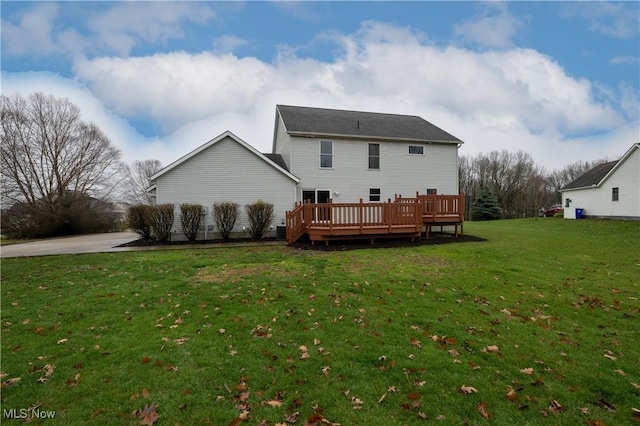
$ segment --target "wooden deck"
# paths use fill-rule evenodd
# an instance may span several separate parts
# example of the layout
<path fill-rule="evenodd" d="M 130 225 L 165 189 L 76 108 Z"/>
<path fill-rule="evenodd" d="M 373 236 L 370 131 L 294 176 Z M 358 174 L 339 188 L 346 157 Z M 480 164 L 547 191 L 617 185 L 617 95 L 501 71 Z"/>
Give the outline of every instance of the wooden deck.
<path fill-rule="evenodd" d="M 413 198 L 405 198 L 398 196 L 392 201 L 381 203 L 365 203 L 361 200 L 357 203 L 336 203 L 314 204 L 310 203 L 300 204 L 286 214 L 286 241 L 291 244 L 306 234 L 312 242 L 324 240 L 327 245 L 329 241 L 344 239 L 371 239 L 372 244 L 375 239 L 394 237 L 420 238 L 424 231 L 427 238 L 434 226 L 454 226 L 456 238 L 463 229 L 464 205 L 464 194 L 456 195 L 417 195 Z"/>

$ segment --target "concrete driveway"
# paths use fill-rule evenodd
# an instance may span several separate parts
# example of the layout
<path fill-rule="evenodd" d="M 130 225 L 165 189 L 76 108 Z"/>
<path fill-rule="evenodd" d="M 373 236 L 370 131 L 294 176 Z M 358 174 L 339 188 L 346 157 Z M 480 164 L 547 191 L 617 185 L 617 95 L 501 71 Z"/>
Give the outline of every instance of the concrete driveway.
<path fill-rule="evenodd" d="M 67 254 L 90 253 L 114 251 L 121 251 L 113 248 L 119 245 L 135 240 L 139 238 L 138 234 L 131 232 L 117 232 L 113 233 L 95 234 L 57 238 L 9 245 L 0 247 L 0 258 L 22 257 L 41 256 Z"/>

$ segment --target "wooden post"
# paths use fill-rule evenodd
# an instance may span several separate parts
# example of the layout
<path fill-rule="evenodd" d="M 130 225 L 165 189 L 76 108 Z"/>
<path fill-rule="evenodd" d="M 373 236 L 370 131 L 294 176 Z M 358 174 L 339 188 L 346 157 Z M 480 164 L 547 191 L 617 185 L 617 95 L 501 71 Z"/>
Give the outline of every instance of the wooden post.
<path fill-rule="evenodd" d="M 331 197 L 329 200 L 329 213 L 328 211 L 329 217 L 329 227 L 330 235 L 333 235 L 333 200 Z"/>
<path fill-rule="evenodd" d="M 359 231 L 361 235 L 363 232 L 363 224 L 364 220 L 363 211 L 363 200 L 364 199 L 360 198 L 359 203 L 359 222 L 360 229 Z"/>

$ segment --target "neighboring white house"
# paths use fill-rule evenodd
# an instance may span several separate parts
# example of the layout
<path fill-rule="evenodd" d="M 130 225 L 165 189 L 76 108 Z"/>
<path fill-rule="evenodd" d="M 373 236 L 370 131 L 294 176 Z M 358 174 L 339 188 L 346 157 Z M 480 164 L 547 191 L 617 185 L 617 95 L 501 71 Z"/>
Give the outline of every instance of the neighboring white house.
<path fill-rule="evenodd" d="M 461 141 L 450 134 L 417 116 L 412 116 L 277 105 L 276 110 L 272 154 L 262 154 L 230 132 L 225 132 L 151 176 L 153 184 L 150 190 L 155 197 L 156 204 L 173 203 L 177 206 L 172 240 L 184 239 L 180 230 L 179 203 L 196 203 L 205 206 L 203 214 L 203 238 L 217 238 L 211 207 L 214 202 L 231 201 L 241 205 L 240 220 L 235 229 L 240 232 L 249 224 L 243 206 L 261 199 L 274 205 L 275 216 L 272 229 L 283 225 L 286 211 L 293 209 L 296 203 L 305 200 L 322 203 L 331 199 L 335 202 L 370 202 L 385 201 L 397 194 L 412 198 L 417 193 L 458 194 L 457 154 Z"/>
<path fill-rule="evenodd" d="M 631 219 L 640 220 L 640 143 L 635 143 L 619 160 L 598 165 L 560 190 L 562 194 L 565 218 L 577 219 L 576 209 L 583 209 L 583 217 L 590 217 L 620 219 Z"/>

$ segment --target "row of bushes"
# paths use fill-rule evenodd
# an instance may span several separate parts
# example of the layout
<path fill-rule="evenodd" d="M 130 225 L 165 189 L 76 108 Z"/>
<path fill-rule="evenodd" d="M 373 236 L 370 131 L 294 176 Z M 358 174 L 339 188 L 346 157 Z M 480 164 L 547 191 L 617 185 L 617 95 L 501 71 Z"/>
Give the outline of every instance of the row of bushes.
<path fill-rule="evenodd" d="M 162 204 L 153 206 L 147 205 L 135 205 L 130 207 L 128 211 L 128 225 L 145 240 L 150 239 L 153 235 L 158 242 L 165 243 L 170 240 L 174 219 L 175 204 Z M 251 238 L 258 240 L 264 236 L 274 218 L 274 206 L 261 200 L 244 206 L 249 220 L 249 231 Z M 213 218 L 222 238 L 227 241 L 240 215 L 240 208 L 237 203 L 229 202 L 221 202 L 213 204 Z M 180 219 L 182 232 L 189 241 L 195 241 L 200 230 L 202 205 L 185 203 L 180 205 Z"/>

